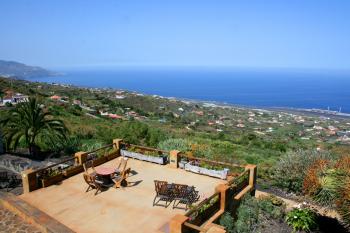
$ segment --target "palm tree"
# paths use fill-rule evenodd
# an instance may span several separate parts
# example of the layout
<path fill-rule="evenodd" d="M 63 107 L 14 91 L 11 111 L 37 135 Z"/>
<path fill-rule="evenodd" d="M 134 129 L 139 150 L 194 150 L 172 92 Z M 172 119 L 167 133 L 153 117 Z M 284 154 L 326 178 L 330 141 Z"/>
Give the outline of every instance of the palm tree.
<path fill-rule="evenodd" d="M 36 156 L 40 148 L 39 143 L 41 143 L 50 140 L 61 140 L 66 139 L 67 130 L 64 124 L 61 120 L 53 119 L 52 115 L 49 111 L 45 111 L 36 98 L 29 98 L 28 102 L 24 102 L 17 104 L 15 108 L 11 110 L 6 118 L 0 121 L 0 124 L 3 129 L 3 135 L 6 140 L 8 148 L 16 149 L 20 142 L 24 142 L 28 147 L 30 155 Z"/>
<path fill-rule="evenodd" d="M 3 100 L 3 96 L 4 98 L 5 92 L 4 91 L 0 89 L 0 97 L 1 103 Z"/>

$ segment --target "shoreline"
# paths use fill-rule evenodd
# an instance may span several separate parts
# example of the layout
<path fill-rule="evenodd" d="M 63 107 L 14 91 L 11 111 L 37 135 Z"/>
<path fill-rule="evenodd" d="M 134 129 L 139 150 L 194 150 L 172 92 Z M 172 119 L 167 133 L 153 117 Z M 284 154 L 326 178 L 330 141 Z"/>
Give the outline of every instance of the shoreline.
<path fill-rule="evenodd" d="M 322 117 L 321 116 L 329 118 L 346 119 L 350 119 L 350 113 L 344 113 L 333 111 L 326 110 L 315 108 L 300 108 L 296 107 L 276 106 L 265 106 L 245 105 L 223 102 L 212 100 L 204 100 L 190 99 L 181 97 L 163 96 L 155 94 L 147 94 L 140 92 L 132 90 L 118 88 L 112 87 L 101 87 L 83 86 L 66 83 L 49 82 L 33 80 L 29 78 L 30 79 L 22 79 L 22 80 L 31 82 L 44 83 L 51 85 L 59 85 L 64 87 L 77 88 L 92 89 L 100 91 L 124 91 L 137 94 L 141 94 L 145 96 L 149 96 L 168 99 L 169 100 L 175 100 L 193 104 L 201 104 L 205 107 L 229 107 L 242 108 L 254 110 L 259 110 L 272 111 L 274 112 L 279 111 L 291 113 L 305 114 Z"/>

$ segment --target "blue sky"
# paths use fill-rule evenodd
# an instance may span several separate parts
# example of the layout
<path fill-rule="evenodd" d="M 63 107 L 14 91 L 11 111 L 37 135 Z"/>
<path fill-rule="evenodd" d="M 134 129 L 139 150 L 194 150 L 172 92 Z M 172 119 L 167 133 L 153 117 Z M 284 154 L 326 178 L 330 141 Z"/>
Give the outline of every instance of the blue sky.
<path fill-rule="evenodd" d="M 202 0 L 146 1 L 106 1 L 73 0 L 41 1 L 12 0 L 0 2 L 1 17 L 0 24 L 0 59 L 20 61 L 29 64 L 47 67 L 102 66 L 126 65 L 141 66 L 209 66 L 300 68 L 323 69 L 350 69 L 350 1 L 344 0 L 325 1 L 321 0 L 291 0 L 287 1 L 277 0 L 208 1 Z"/>

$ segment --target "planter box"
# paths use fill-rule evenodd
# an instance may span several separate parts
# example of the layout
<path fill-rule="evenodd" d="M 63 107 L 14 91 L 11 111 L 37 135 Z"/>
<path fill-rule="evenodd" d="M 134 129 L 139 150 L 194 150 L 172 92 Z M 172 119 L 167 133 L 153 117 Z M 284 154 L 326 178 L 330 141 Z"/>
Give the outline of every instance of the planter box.
<path fill-rule="evenodd" d="M 54 184 L 61 182 L 63 179 L 64 178 L 62 173 L 58 174 L 57 175 L 42 179 L 42 187 L 47 187 Z"/>
<path fill-rule="evenodd" d="M 218 170 L 209 169 L 193 165 L 189 163 L 187 163 L 184 168 L 185 170 L 200 174 L 206 175 L 222 179 L 227 179 L 228 169 Z"/>
<path fill-rule="evenodd" d="M 79 166 L 76 166 L 69 168 L 63 172 L 63 175 L 68 178 L 69 177 L 73 176 L 80 173 L 84 170 L 82 165 L 77 165 Z"/>
<path fill-rule="evenodd" d="M 151 162 L 163 165 L 167 163 L 167 158 L 166 156 L 158 157 L 154 156 L 144 155 L 140 153 L 133 152 L 124 150 L 120 150 L 120 154 L 123 156 L 136 159 L 143 161 Z"/>
<path fill-rule="evenodd" d="M 179 168 L 181 169 L 185 169 L 185 165 L 189 162 L 185 161 L 180 161 L 178 164 Z"/>
<path fill-rule="evenodd" d="M 200 167 L 198 166 L 191 165 L 190 163 L 186 163 L 184 167 L 184 168 L 186 171 L 190 171 L 194 173 L 198 173 L 199 174 Z"/>
<path fill-rule="evenodd" d="M 106 158 L 107 156 L 108 161 L 111 160 L 115 159 L 116 158 L 120 155 L 120 152 L 118 151 L 116 151 L 112 153 L 107 155 Z"/>
<path fill-rule="evenodd" d="M 93 161 L 94 166 L 97 166 L 102 164 L 108 161 L 108 158 L 104 156 L 101 157 L 94 160 Z"/>

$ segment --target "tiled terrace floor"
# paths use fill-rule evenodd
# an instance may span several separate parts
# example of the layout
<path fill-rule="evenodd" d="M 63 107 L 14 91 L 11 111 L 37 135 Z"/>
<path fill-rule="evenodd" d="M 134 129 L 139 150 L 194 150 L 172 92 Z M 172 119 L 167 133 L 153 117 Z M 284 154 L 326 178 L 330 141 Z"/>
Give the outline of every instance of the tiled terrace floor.
<path fill-rule="evenodd" d="M 199 192 L 202 199 L 211 195 L 214 191 L 216 185 L 225 181 L 184 171 L 180 169 L 176 169 L 141 161 L 129 159 L 128 166 L 136 173 L 127 179 L 130 182 L 139 182 L 137 185 L 129 187 L 117 189 L 111 188 L 95 196 L 93 191 L 85 193 L 87 186 L 83 179 L 82 173 L 63 181 L 60 185 L 55 185 L 26 194 L 19 196 L 24 200 L 61 222 L 76 232 L 102 232 L 106 233 L 119 232 L 157 232 L 166 229 L 166 225 L 173 216 L 178 213 L 185 213 L 185 211 L 180 209 L 172 209 L 172 205 L 167 208 L 159 206 L 152 207 L 153 199 L 155 195 L 154 186 L 154 180 L 164 180 L 183 184 L 194 185 Z M 117 163 L 115 159 L 100 166 L 104 167 L 112 167 Z"/>

